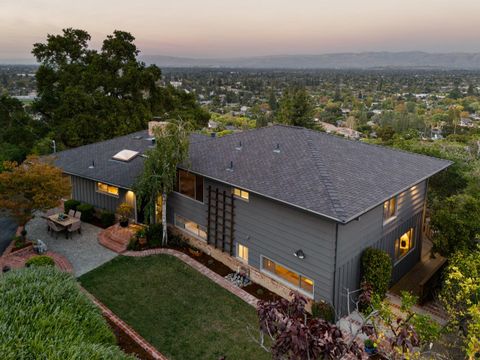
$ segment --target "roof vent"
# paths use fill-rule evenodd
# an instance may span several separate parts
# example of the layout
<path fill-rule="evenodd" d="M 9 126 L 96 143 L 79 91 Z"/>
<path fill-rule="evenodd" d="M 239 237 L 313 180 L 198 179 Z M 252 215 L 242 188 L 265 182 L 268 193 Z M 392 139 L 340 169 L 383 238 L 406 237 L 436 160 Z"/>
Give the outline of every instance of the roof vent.
<path fill-rule="evenodd" d="M 150 146 L 153 146 L 151 147 L 155 146 L 156 142 L 156 141 L 155 137 L 149 137 L 145 139 L 151 143 Z"/>
<path fill-rule="evenodd" d="M 226 170 L 232 172 L 233 172 L 233 168 L 234 170 L 233 165 L 233 161 L 231 161 L 230 164 L 229 168 L 228 166 Z"/>
<path fill-rule="evenodd" d="M 277 143 L 276 148 L 274 150 L 275 153 L 280 153 L 280 145 L 281 144 Z"/>
<path fill-rule="evenodd" d="M 90 169 L 93 169 L 95 166 L 95 164 L 93 160 L 92 159 L 91 166 L 90 164 L 88 168 Z"/>
<path fill-rule="evenodd" d="M 139 153 L 140 152 L 136 151 L 124 149 L 113 156 L 112 158 L 115 160 L 126 162 L 128 162 L 137 156 Z"/>
<path fill-rule="evenodd" d="M 239 143 L 236 147 L 236 150 L 242 150 L 242 143 L 240 140 Z"/>
<path fill-rule="evenodd" d="M 141 135 L 137 135 L 133 136 L 134 141 L 135 140 L 139 140 L 143 138 L 143 136 Z"/>

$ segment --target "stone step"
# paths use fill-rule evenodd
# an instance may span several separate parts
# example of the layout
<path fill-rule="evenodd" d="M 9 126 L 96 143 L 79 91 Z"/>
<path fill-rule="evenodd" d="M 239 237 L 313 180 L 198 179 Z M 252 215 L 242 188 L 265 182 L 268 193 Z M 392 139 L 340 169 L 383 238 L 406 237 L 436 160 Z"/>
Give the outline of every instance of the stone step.
<path fill-rule="evenodd" d="M 123 244 L 113 241 L 112 240 L 107 234 L 103 234 L 101 233 L 98 238 L 101 245 L 109 249 L 118 253 L 120 253 L 124 252 L 127 248 L 127 244 Z"/>

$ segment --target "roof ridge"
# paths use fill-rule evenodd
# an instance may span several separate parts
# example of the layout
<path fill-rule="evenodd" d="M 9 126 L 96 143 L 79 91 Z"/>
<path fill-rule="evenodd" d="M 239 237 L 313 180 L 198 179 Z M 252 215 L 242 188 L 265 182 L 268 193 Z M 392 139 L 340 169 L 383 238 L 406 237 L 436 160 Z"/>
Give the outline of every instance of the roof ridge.
<path fill-rule="evenodd" d="M 332 206 L 332 210 L 340 220 L 344 220 L 346 216 L 344 209 L 341 203 L 337 192 L 335 187 L 328 174 L 326 166 L 324 165 L 317 147 L 314 146 L 314 141 L 310 135 L 313 133 L 309 132 L 305 132 L 307 145 L 311 150 L 311 155 L 314 161 L 314 164 L 318 171 L 321 181 L 324 186 L 329 199 Z"/>

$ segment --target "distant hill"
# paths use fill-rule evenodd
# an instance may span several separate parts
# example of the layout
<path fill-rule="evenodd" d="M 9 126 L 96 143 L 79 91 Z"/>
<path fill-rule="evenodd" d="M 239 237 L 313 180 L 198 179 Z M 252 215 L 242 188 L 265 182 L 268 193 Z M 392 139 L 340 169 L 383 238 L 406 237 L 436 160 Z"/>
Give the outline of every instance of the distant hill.
<path fill-rule="evenodd" d="M 226 58 L 214 58 L 206 59 L 175 57 L 158 55 L 145 55 L 140 57 L 144 62 L 156 64 L 161 67 L 217 67 L 240 68 L 261 68 L 312 69 L 363 69 L 386 68 L 415 68 L 438 69 L 451 69 L 480 70 L 480 53 L 430 53 L 413 51 L 411 52 L 373 52 L 351 53 L 342 53 L 315 55 L 283 55 L 252 57 Z"/>

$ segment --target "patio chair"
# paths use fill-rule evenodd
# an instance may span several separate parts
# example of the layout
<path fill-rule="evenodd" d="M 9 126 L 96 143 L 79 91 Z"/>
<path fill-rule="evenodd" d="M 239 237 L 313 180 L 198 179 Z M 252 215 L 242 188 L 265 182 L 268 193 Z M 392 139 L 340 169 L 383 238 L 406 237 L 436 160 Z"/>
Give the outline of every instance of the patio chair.
<path fill-rule="evenodd" d="M 70 217 L 74 217 L 75 213 L 75 210 L 71 209 L 70 209 L 68 213 L 68 214 Z"/>
<path fill-rule="evenodd" d="M 81 221 L 77 221 L 79 222 L 72 223 L 67 229 L 67 238 L 69 233 L 70 234 L 71 234 L 76 231 L 80 234 L 81 234 Z"/>
<path fill-rule="evenodd" d="M 81 214 L 83 214 L 79 211 L 76 211 L 74 217 L 80 219 L 81 218 Z"/>
<path fill-rule="evenodd" d="M 48 220 L 48 225 L 51 231 L 55 232 L 56 238 L 58 238 L 58 233 L 61 232 L 65 230 L 65 228 L 59 225 L 58 225 L 52 221 Z"/>

